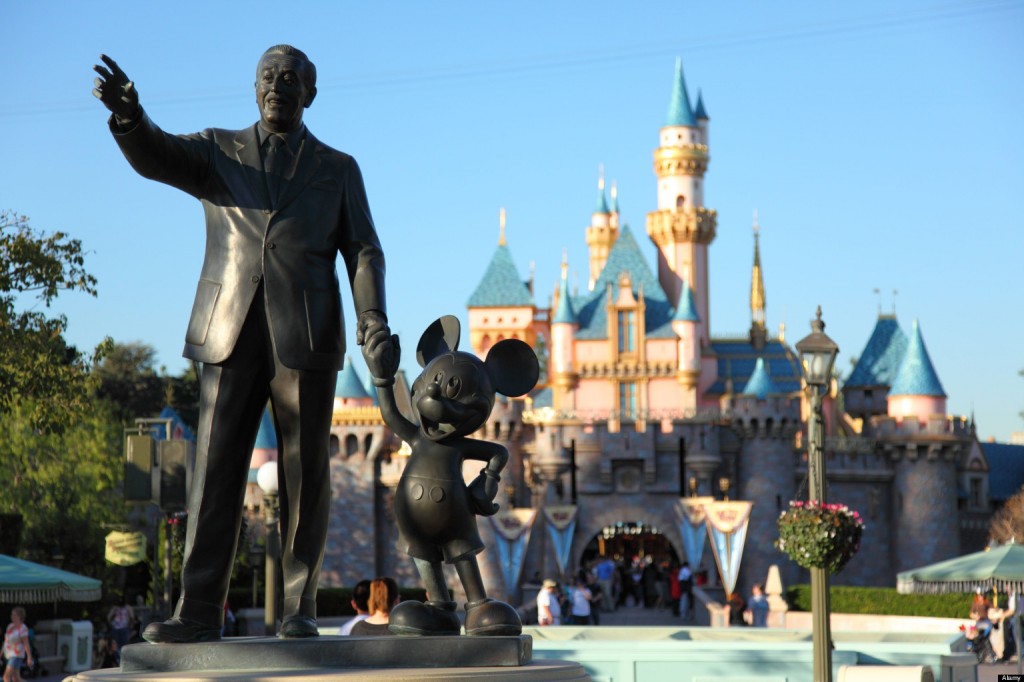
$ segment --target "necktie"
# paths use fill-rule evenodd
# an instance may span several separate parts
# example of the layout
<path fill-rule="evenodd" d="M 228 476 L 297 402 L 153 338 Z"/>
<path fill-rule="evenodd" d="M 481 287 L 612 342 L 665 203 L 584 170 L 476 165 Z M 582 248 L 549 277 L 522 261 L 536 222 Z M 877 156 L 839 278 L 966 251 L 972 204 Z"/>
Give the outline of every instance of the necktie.
<path fill-rule="evenodd" d="M 268 137 L 264 160 L 265 166 L 265 172 L 269 194 L 272 204 L 276 207 L 280 199 L 285 182 L 284 177 L 288 167 L 288 149 L 282 136 L 273 134 Z"/>

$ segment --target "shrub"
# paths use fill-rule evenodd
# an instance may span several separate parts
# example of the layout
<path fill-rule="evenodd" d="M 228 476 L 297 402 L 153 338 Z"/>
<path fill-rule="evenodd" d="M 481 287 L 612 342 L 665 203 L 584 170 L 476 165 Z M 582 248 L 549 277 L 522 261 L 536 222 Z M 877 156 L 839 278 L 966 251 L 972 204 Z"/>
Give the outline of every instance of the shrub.
<path fill-rule="evenodd" d="M 968 618 L 973 595 L 969 594 L 899 594 L 895 588 L 879 588 L 844 586 L 830 586 L 830 604 L 832 613 L 843 613 L 955 618 Z M 811 595 L 810 586 L 806 584 L 797 584 L 789 587 L 786 591 L 786 597 L 791 609 L 799 611 L 811 611 Z"/>

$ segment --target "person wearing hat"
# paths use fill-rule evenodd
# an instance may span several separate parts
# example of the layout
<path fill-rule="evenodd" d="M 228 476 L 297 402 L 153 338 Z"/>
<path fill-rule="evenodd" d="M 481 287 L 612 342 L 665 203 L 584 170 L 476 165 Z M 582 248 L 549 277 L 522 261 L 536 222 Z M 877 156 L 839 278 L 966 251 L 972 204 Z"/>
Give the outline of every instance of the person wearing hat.
<path fill-rule="evenodd" d="M 556 626 L 561 624 L 561 610 L 557 592 L 558 584 L 555 580 L 549 579 L 545 579 L 542 584 L 542 588 L 538 593 L 537 597 L 538 617 L 538 624 L 541 626 Z"/>

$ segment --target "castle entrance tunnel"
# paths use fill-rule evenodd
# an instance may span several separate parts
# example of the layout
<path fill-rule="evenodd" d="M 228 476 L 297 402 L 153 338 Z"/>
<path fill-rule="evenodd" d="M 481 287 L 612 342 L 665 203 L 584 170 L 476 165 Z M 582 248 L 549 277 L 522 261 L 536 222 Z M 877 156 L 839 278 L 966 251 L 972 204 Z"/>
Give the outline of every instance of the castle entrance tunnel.
<path fill-rule="evenodd" d="M 643 521 L 616 521 L 601 528 L 590 540 L 582 551 L 580 565 L 591 569 L 606 559 L 611 559 L 616 565 L 616 574 L 613 580 L 613 600 L 620 605 L 642 605 L 647 607 L 666 606 L 669 598 L 668 583 L 668 572 L 671 567 L 678 567 L 680 560 L 675 548 L 659 527 Z"/>

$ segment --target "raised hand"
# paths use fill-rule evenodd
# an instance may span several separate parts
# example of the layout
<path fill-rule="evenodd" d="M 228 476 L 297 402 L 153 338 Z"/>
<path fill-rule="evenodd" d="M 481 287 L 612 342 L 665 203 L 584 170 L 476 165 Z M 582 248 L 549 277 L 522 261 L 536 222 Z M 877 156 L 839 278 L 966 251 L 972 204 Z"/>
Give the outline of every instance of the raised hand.
<path fill-rule="evenodd" d="M 99 76 L 94 81 L 93 95 L 102 101 L 105 107 L 113 113 L 119 123 L 127 122 L 136 118 L 140 108 L 138 94 L 133 83 L 115 61 L 102 53 L 100 57 L 106 66 L 94 65 L 93 69 Z"/>

